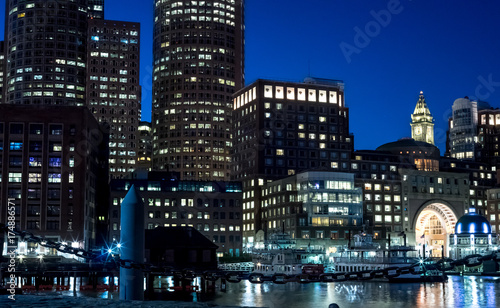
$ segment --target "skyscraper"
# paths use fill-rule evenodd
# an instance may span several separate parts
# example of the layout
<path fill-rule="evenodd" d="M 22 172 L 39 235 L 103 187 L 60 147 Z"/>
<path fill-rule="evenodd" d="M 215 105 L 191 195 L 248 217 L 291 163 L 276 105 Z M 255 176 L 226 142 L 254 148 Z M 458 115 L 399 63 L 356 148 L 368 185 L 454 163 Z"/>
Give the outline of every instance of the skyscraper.
<path fill-rule="evenodd" d="M 234 180 L 243 182 L 243 243 L 246 248 L 253 246 L 256 233 L 261 230 L 266 231 L 268 227 L 261 201 L 261 191 L 266 183 L 306 171 L 335 171 L 348 172 L 353 143 L 353 135 L 349 133 L 349 111 L 344 102 L 344 82 L 337 80 L 307 78 L 304 83 L 285 82 L 266 80 L 258 80 L 235 93 L 234 98 L 233 124 L 234 140 L 233 169 Z"/>
<path fill-rule="evenodd" d="M 154 63 L 152 124 L 153 128 L 153 168 L 179 171 L 183 180 L 220 180 L 229 179 L 232 147 L 231 124 L 232 94 L 244 85 L 244 31 L 243 0 L 195 1 L 183 2 L 166 0 L 155 0 L 155 15 L 153 45 Z"/>
<path fill-rule="evenodd" d="M 467 96 L 464 98 L 460 98 L 454 101 L 452 108 L 452 119 L 449 123 L 449 142 L 450 154 L 452 158 L 475 160 L 475 153 L 477 138 L 477 127 L 478 119 L 477 115 L 478 109 L 476 101 L 470 101 Z"/>
<path fill-rule="evenodd" d="M 120 178 L 136 169 L 138 146 L 138 128 L 141 115 L 141 88 L 139 84 L 139 42 L 140 24 L 133 22 L 113 21 L 101 19 L 89 19 L 87 79 L 86 87 L 87 91 L 87 101 L 90 109 L 100 124 L 106 122 L 110 125 L 109 147 L 110 151 L 110 175 L 115 178 Z"/>
<path fill-rule="evenodd" d="M 432 144 L 434 144 L 434 121 L 429 109 L 427 105 L 422 90 L 420 93 L 419 99 L 416 105 L 414 112 L 411 116 L 412 120 L 411 124 L 412 132 L 412 138 L 416 141 L 420 141 Z"/>
<path fill-rule="evenodd" d="M 86 41 L 87 31 L 87 1 L 83 0 L 74 1 L 64 0 L 56 1 L 6 1 L 6 15 L 5 38 L 6 62 L 4 84 L 5 96 L 4 103 L 23 104 L 66 105 L 84 106 L 85 102 Z"/>

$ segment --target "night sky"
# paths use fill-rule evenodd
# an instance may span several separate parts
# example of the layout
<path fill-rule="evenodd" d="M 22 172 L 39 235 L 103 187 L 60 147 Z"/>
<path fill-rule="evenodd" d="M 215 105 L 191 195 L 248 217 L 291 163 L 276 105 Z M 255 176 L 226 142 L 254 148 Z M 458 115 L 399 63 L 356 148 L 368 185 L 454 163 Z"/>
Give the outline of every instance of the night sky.
<path fill-rule="evenodd" d="M 399 1 L 275 0 L 246 0 L 246 85 L 259 78 L 292 81 L 301 81 L 308 76 L 344 80 L 346 105 L 350 108 L 350 128 L 355 136 L 355 149 L 374 149 L 380 145 L 410 135 L 410 116 L 418 99 L 419 92 L 423 91 L 430 110 L 435 119 L 435 142 L 443 155 L 445 148 L 445 134 L 452 104 L 455 99 L 466 96 L 479 98 L 490 103 L 494 107 L 500 107 L 500 1 L 417 1 L 403 0 Z M 141 84 L 143 88 L 143 119 L 149 121 L 151 117 L 151 94 L 153 1 L 123 0 L 107 0 L 105 10 L 106 19 L 141 22 Z M 5 8 L 5 0 L 0 0 L 0 5 Z"/>

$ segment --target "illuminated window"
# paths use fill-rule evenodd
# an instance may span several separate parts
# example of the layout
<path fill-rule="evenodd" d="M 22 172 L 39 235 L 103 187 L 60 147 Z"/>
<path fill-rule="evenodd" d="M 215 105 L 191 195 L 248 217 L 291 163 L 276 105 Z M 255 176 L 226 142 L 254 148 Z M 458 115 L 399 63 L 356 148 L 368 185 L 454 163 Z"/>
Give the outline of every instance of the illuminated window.
<path fill-rule="evenodd" d="M 29 173 L 29 175 L 28 182 L 31 183 L 40 183 L 41 181 L 42 176 L 41 173 Z"/>
<path fill-rule="evenodd" d="M 265 85 L 264 88 L 264 97 L 268 98 L 272 98 L 272 86 L 268 85 Z"/>
<path fill-rule="evenodd" d="M 61 183 L 61 174 L 59 173 L 49 173 L 48 176 L 48 182 L 51 183 Z"/>

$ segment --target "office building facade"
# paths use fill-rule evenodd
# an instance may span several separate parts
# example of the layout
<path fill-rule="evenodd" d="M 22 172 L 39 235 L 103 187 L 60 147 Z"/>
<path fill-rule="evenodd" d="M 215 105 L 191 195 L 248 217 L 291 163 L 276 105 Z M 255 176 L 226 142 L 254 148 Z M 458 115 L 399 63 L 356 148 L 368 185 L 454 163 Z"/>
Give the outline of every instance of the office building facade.
<path fill-rule="evenodd" d="M 159 170 L 179 171 L 183 180 L 228 180 L 230 176 L 232 142 L 231 127 L 232 94 L 244 85 L 244 0 L 204 1 L 190 1 L 186 2 L 155 0 L 154 17 L 155 15 L 153 42 L 154 69 L 153 74 L 153 112 L 152 116 L 153 136 L 153 169 Z"/>
<path fill-rule="evenodd" d="M 88 46 L 88 61 L 86 87 L 88 106 L 96 118 L 100 123 L 107 123 L 110 127 L 109 145 L 110 151 L 110 175 L 115 178 L 120 178 L 135 170 L 137 166 L 139 141 L 138 136 L 138 128 L 141 116 L 141 88 L 139 84 L 140 48 L 140 24 L 133 22 L 112 21 L 101 19 L 89 19 Z"/>
<path fill-rule="evenodd" d="M 474 160 L 477 140 L 477 127 L 478 119 L 477 115 L 478 109 L 476 101 L 471 101 L 466 97 L 464 98 L 460 98 L 454 101 L 452 108 L 452 118 L 449 122 L 449 146 L 450 154 L 451 158 Z"/>
<path fill-rule="evenodd" d="M 256 232 L 267 228 L 261 219 L 260 196 L 262 187 L 265 183 L 306 171 L 316 170 L 339 171 L 348 171 L 353 142 L 353 136 L 349 132 L 348 109 L 344 104 L 343 81 L 308 78 L 304 83 L 258 80 L 234 94 L 233 111 L 233 141 L 234 145 L 233 164 L 233 179 L 243 183 L 243 225 L 244 243 L 248 247 L 252 246 Z"/>
<path fill-rule="evenodd" d="M 6 63 L 4 81 L 4 102 L 11 104 L 62 105 L 85 106 L 85 90 L 87 55 L 86 49 L 87 33 L 87 1 L 82 0 L 74 1 L 23 1 L 7 0 L 6 5 L 5 48 Z"/>
<path fill-rule="evenodd" d="M 315 245 L 325 239 L 348 239 L 362 229 L 362 205 L 362 189 L 354 185 L 354 174 L 349 173 L 322 171 L 309 171 L 265 184 L 262 189 L 261 207 L 262 211 L 262 220 L 267 226 L 267 234 L 286 232 L 294 239 L 301 239 L 308 240 L 311 246 Z"/>
<path fill-rule="evenodd" d="M 112 180 L 111 185 L 110 228 L 110 242 L 120 243 L 120 205 L 129 188 L 134 185 L 139 192 L 144 201 L 145 228 L 150 230 L 159 227 L 192 227 L 196 229 L 215 244 L 219 246 L 217 250 L 219 256 L 225 255 L 239 256 L 242 251 L 241 223 L 242 219 L 241 206 L 241 184 L 236 182 L 179 181 L 170 177 L 166 172 L 150 172 L 148 178 L 126 179 L 120 179 Z"/>
<path fill-rule="evenodd" d="M 8 203 L 12 202 L 15 209 L 15 221 L 17 230 L 26 230 L 55 241 L 63 241 L 84 249 L 90 249 L 98 241 L 100 224 L 106 224 L 107 210 L 108 205 L 107 192 L 107 131 L 103 131 L 86 107 L 14 105 L 0 105 L 0 172 L 1 184 L 0 194 L 1 206 L 0 221 L 6 224 Z M 24 243 L 25 247 L 21 247 L 20 254 L 39 253 L 57 253 L 37 246 L 36 243 Z"/>

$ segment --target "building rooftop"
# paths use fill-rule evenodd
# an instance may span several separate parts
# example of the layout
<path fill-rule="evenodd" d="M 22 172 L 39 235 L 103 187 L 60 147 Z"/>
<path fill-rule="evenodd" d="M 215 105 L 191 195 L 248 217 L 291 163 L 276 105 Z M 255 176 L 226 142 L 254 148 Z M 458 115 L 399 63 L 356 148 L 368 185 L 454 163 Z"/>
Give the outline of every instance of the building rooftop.
<path fill-rule="evenodd" d="M 384 144 L 378 147 L 376 150 L 379 151 L 389 152 L 395 154 L 423 154 L 426 156 L 436 157 L 440 157 L 440 151 L 436 146 L 429 143 L 414 140 L 413 138 L 403 138 L 397 141 Z"/>
<path fill-rule="evenodd" d="M 470 208 L 468 213 L 461 217 L 458 221 L 455 227 L 455 234 L 491 234 L 491 226 L 487 219 L 483 216 L 475 212 L 475 208 Z"/>

